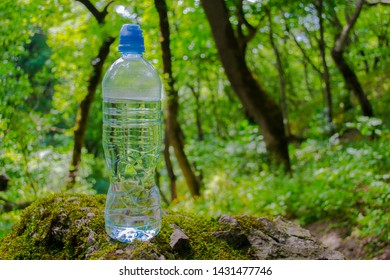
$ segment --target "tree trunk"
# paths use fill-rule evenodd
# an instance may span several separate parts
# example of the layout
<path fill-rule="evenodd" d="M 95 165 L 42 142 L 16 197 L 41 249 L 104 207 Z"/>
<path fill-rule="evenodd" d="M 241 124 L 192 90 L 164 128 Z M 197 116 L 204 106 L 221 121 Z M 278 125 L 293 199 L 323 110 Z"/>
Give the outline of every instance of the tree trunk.
<path fill-rule="evenodd" d="M 155 177 L 155 181 L 159 191 L 160 196 L 163 202 L 164 202 L 168 207 L 170 203 L 165 195 L 162 191 L 161 188 L 160 177 L 160 173 L 156 168 Z"/>
<path fill-rule="evenodd" d="M 213 109 L 215 124 L 215 131 L 217 136 L 221 139 L 225 139 L 225 132 L 223 129 L 224 126 L 223 125 L 220 118 L 219 113 L 220 113 L 218 109 L 217 102 L 218 96 L 223 90 L 223 86 L 221 82 L 219 80 L 218 83 L 218 87 L 217 91 L 211 91 L 211 98 L 210 96 L 211 105 Z M 208 81 L 209 88 L 212 88 L 211 83 L 212 82 Z"/>
<path fill-rule="evenodd" d="M 160 20 L 159 23 L 161 35 L 160 41 L 162 50 L 163 70 L 164 74 L 167 79 L 166 85 L 167 103 L 167 128 L 169 139 L 169 143 L 173 146 L 176 157 L 192 196 L 196 197 L 200 195 L 200 182 L 193 170 L 184 151 L 184 144 L 180 137 L 181 133 L 181 129 L 177 119 L 179 106 L 178 97 L 178 93 L 174 88 L 175 81 L 172 72 L 172 65 L 171 61 L 172 59 L 170 47 L 170 34 L 168 17 L 167 12 L 167 6 L 165 0 L 155 0 L 154 2 L 159 15 Z"/>
<path fill-rule="evenodd" d="M 190 85 L 188 86 L 190 89 L 195 99 L 195 118 L 197 131 L 197 135 L 198 141 L 202 141 L 204 140 L 204 136 L 202 127 L 201 118 L 200 98 L 200 83 L 198 79 L 197 81 L 197 86 L 195 89 L 194 87 Z"/>
<path fill-rule="evenodd" d="M 280 52 L 276 43 L 274 39 L 272 16 L 270 8 L 266 9 L 269 25 L 269 34 L 270 42 L 276 58 L 276 66 L 278 73 L 279 82 L 280 96 L 280 101 L 281 109 L 283 117 L 283 121 L 285 132 L 286 137 L 289 138 L 290 136 L 290 132 L 288 118 L 288 113 L 286 93 L 286 77 L 283 66 Z"/>
<path fill-rule="evenodd" d="M 307 61 L 303 59 L 302 62 L 304 66 L 304 74 L 306 89 L 312 99 L 314 98 L 314 92 L 312 88 L 309 80 L 309 76 L 307 64 Z"/>
<path fill-rule="evenodd" d="M 356 74 L 353 70 L 348 64 L 343 55 L 349 34 L 355 24 L 364 4 L 364 0 L 357 0 L 357 5 L 356 9 L 354 13 L 350 18 L 347 23 L 343 28 L 341 32 L 337 37 L 331 52 L 332 57 L 337 67 L 342 75 L 347 86 L 350 89 L 357 99 L 361 108 L 363 115 L 370 117 L 374 115 L 372 107 L 360 83 Z"/>
<path fill-rule="evenodd" d="M 171 201 L 173 201 L 178 198 L 177 197 L 176 177 L 175 173 L 174 172 L 172 163 L 170 155 L 170 151 L 169 134 L 167 127 L 167 123 L 165 126 L 164 143 L 164 157 L 168 175 L 170 181 Z"/>
<path fill-rule="evenodd" d="M 81 159 L 81 155 L 87 126 L 87 122 L 91 105 L 94 99 L 95 93 L 101 77 L 104 63 L 109 53 L 111 44 L 116 40 L 112 37 L 106 37 L 100 46 L 98 54 L 91 62 L 92 67 L 92 72 L 88 79 L 87 94 L 80 104 L 78 110 L 76 118 L 76 123 L 74 127 L 74 144 L 70 168 L 68 172 L 66 180 L 67 182 L 67 189 L 72 189 L 75 183 Z M 89 0 L 74 0 L 83 4 L 89 11 L 100 26 L 104 26 L 105 18 L 108 13 L 108 7 L 114 2 L 112 1 L 108 2 L 100 12 Z"/>
<path fill-rule="evenodd" d="M 330 79 L 329 70 L 326 59 L 326 48 L 324 36 L 323 13 L 323 1 L 319 0 L 316 6 L 318 21 L 319 19 L 319 25 L 320 37 L 318 41 L 318 45 L 320 53 L 323 70 L 321 74 L 322 78 L 324 82 L 324 97 L 326 112 L 327 122 L 332 125 L 333 121 L 333 115 L 332 96 L 331 92 Z M 333 134 L 333 127 L 331 132 Z"/>
<path fill-rule="evenodd" d="M 283 118 L 280 108 L 271 98 L 260 85 L 251 72 L 248 67 L 245 60 L 245 54 L 239 46 L 239 42 L 235 36 L 232 26 L 229 20 L 229 14 L 226 6 L 224 0 L 201 0 L 202 4 L 211 27 L 221 61 L 227 76 L 234 90 L 241 101 L 244 107 L 254 118 L 257 124 L 261 127 L 269 157 L 275 163 L 284 165 L 286 170 L 290 170 L 290 163 L 288 151 L 288 142 L 284 131 Z"/>
<path fill-rule="evenodd" d="M 337 67 L 341 73 L 344 79 L 347 86 L 353 93 L 357 99 L 361 108 L 362 112 L 364 116 L 372 117 L 374 115 L 372 107 L 355 73 L 345 60 L 342 52 L 337 52 L 333 48 L 331 53 Z"/>
<path fill-rule="evenodd" d="M 91 105 L 94 99 L 95 93 L 101 77 L 102 73 L 103 65 L 109 53 L 110 46 L 114 42 L 115 38 L 110 37 L 103 41 L 99 49 L 98 55 L 93 59 L 91 63 L 93 67 L 92 73 L 88 80 L 87 94 L 80 104 L 78 110 L 76 119 L 76 123 L 74 129 L 74 144 L 71 162 L 71 166 L 68 173 L 67 184 L 67 188 L 70 189 L 74 186 L 79 167 L 81 160 L 81 154 L 85 136 L 87 126 L 87 122 L 90 110 Z"/>

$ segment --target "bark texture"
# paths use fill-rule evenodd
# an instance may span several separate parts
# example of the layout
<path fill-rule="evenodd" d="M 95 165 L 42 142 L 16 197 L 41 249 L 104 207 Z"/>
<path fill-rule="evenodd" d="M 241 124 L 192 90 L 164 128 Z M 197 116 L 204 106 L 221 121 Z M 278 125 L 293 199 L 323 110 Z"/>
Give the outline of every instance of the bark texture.
<path fill-rule="evenodd" d="M 186 182 L 193 197 L 196 197 L 200 195 L 200 188 L 201 184 L 199 179 L 194 172 L 188 159 L 184 151 L 184 143 L 181 138 L 182 131 L 178 122 L 178 115 L 179 107 L 178 92 L 174 89 L 175 83 L 172 71 L 172 58 L 170 46 L 170 33 L 167 9 L 167 6 L 165 0 L 155 0 L 155 5 L 158 12 L 160 21 L 159 22 L 160 31 L 161 35 L 160 40 L 162 52 L 163 68 L 164 75 L 166 78 L 166 86 L 165 88 L 167 96 L 167 117 L 166 121 L 168 137 L 169 137 L 169 144 L 173 146 L 175 155 Z"/>
<path fill-rule="evenodd" d="M 318 40 L 318 46 L 320 53 L 322 65 L 323 70 L 321 74 L 322 79 L 324 82 L 324 98 L 326 111 L 326 115 L 328 123 L 333 123 L 333 113 L 332 98 L 330 81 L 330 77 L 329 70 L 326 59 L 326 48 L 324 34 L 323 9 L 323 0 L 319 0 L 316 4 L 317 15 L 319 22 L 320 36 Z M 330 133 L 333 134 L 333 131 Z"/>
<path fill-rule="evenodd" d="M 84 140 L 87 127 L 87 123 L 91 106 L 95 96 L 96 90 L 99 84 L 101 77 L 104 63 L 109 53 L 111 44 L 116 40 L 112 37 L 106 37 L 100 45 L 97 56 L 91 60 L 92 72 L 88 79 L 87 93 L 85 97 L 81 102 L 78 108 L 76 119 L 76 123 L 74 127 L 74 143 L 71 162 L 67 177 L 67 188 L 70 189 L 74 186 L 78 172 L 81 160 L 82 148 L 84 144 Z M 98 23 L 99 25 L 104 26 L 105 18 L 108 13 L 108 8 L 113 1 L 107 3 L 101 12 L 88 0 L 76 0 L 76 2 L 82 3 L 90 12 Z"/>
<path fill-rule="evenodd" d="M 176 176 L 174 172 L 174 171 L 170 155 L 170 151 L 169 134 L 167 127 L 167 124 L 165 124 L 164 143 L 164 158 L 170 183 L 171 201 L 174 201 L 177 197 Z"/>
<path fill-rule="evenodd" d="M 361 85 L 356 74 L 352 68 L 347 62 L 343 56 L 348 39 L 348 37 L 356 22 L 360 14 L 364 4 L 364 0 L 357 0 L 356 9 L 340 33 L 337 37 L 331 52 L 332 57 L 336 65 L 343 77 L 347 87 L 354 94 L 358 101 L 362 111 L 362 115 L 370 117 L 374 115 L 373 109 L 368 99 L 366 94 Z"/>
<path fill-rule="evenodd" d="M 256 122 L 261 128 L 264 138 L 268 154 L 271 160 L 278 164 L 283 164 L 290 171 L 290 161 L 288 151 L 288 142 L 284 131 L 283 118 L 280 108 L 261 86 L 249 69 L 245 60 L 245 49 L 241 46 L 240 42 L 245 42 L 253 36 L 251 32 L 244 40 L 239 42 L 235 36 L 232 26 L 229 20 L 229 13 L 225 4 L 224 0 L 201 0 L 202 4 L 211 27 L 212 32 L 220 58 L 226 74 L 235 92 L 241 101 L 245 109 L 252 115 Z"/>
<path fill-rule="evenodd" d="M 78 110 L 76 119 L 76 123 L 74 129 L 74 145 L 72 154 L 71 165 L 70 169 L 68 173 L 68 179 L 67 186 L 69 190 L 74 186 L 79 168 L 81 160 L 82 148 L 84 144 L 84 140 L 87 127 L 87 123 L 91 106 L 95 96 L 96 90 L 99 84 L 102 74 L 103 65 L 109 53 L 110 46 L 114 42 L 115 38 L 110 37 L 103 41 L 99 49 L 98 55 L 92 60 L 93 70 L 91 75 L 88 80 L 87 94 L 80 104 Z"/>
<path fill-rule="evenodd" d="M 194 86 L 190 85 L 188 86 L 192 93 L 194 97 L 195 101 L 195 119 L 197 131 L 197 137 L 198 141 L 203 141 L 204 139 L 204 135 L 202 127 L 201 116 L 200 94 L 200 84 L 199 80 L 196 80 L 196 85 L 197 83 L 196 89 Z"/>

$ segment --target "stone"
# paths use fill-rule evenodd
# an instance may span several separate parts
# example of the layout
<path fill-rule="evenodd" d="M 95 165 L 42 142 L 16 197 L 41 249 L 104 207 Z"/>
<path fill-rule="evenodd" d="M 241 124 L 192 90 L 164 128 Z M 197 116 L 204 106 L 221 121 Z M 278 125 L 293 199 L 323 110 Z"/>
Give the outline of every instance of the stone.
<path fill-rule="evenodd" d="M 308 230 L 302 228 L 295 224 L 280 217 L 278 217 L 272 221 L 263 218 L 258 220 L 262 225 L 262 227 L 253 227 L 250 231 L 248 237 L 251 247 L 256 258 L 261 259 L 288 259 L 292 260 L 297 259 L 322 259 L 335 260 L 344 259 L 343 255 L 336 251 L 329 249 L 313 237 Z"/>
<path fill-rule="evenodd" d="M 237 226 L 238 224 L 237 220 L 234 218 L 230 216 L 226 215 L 222 215 L 219 220 L 219 223 L 223 223 L 233 226 Z"/>
<path fill-rule="evenodd" d="M 174 231 L 171 235 L 170 238 L 170 245 L 173 251 L 179 252 L 181 253 L 186 251 L 190 249 L 190 241 L 189 237 L 178 227 L 179 226 L 173 225 Z"/>
<path fill-rule="evenodd" d="M 158 235 L 147 242 L 135 241 L 131 243 L 121 243 L 110 238 L 105 232 L 103 212 L 104 214 L 105 195 L 54 195 L 47 198 L 38 200 L 23 211 L 20 222 L 14 226 L 12 231 L 6 236 L 0 240 L 0 259 L 28 260 L 53 259 L 76 260 L 90 259 L 163 260 L 189 259 L 202 260 L 236 260 L 259 259 L 345 259 L 340 253 L 326 247 L 311 235 L 309 231 L 281 217 L 271 218 L 244 216 L 233 216 L 223 215 L 217 220 L 200 216 L 164 211 L 162 227 Z"/>

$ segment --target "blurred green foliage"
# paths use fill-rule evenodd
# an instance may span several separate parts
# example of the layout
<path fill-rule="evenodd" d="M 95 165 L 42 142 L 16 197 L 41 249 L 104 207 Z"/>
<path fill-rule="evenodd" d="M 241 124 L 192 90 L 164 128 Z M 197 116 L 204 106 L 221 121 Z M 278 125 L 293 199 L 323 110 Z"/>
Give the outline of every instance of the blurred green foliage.
<path fill-rule="evenodd" d="M 258 154 L 248 151 L 247 147 L 259 142 L 252 141 L 244 135 L 235 137 L 237 142 L 222 146 L 215 143 L 205 143 L 213 153 L 213 157 L 208 161 L 201 157 L 194 155 L 194 160 L 203 163 L 204 170 L 208 170 L 204 180 L 208 182 L 203 191 L 203 196 L 193 202 L 186 193 L 171 207 L 176 210 L 184 209 L 202 215 L 211 215 L 216 217 L 223 214 L 272 215 L 282 215 L 306 225 L 319 220 L 329 220 L 346 225 L 352 229 L 356 230 L 363 236 L 375 236 L 380 240 L 386 242 L 390 239 L 389 219 L 390 179 L 390 147 L 389 143 L 390 135 L 388 130 L 381 132 L 386 136 L 377 140 L 362 139 L 352 143 L 336 143 L 330 140 L 309 140 L 298 147 L 290 146 L 294 169 L 291 177 L 282 172 L 270 173 L 267 166 L 255 158 Z M 216 164 L 214 156 L 221 160 Z M 256 134 L 252 134 L 254 139 Z"/>
<path fill-rule="evenodd" d="M 290 131 L 300 142 L 290 144 L 293 173 L 288 175 L 269 166 L 261 131 L 248 120 L 223 71 L 208 24 L 199 1 L 168 1 L 171 30 L 171 46 L 173 58 L 173 70 L 180 99 L 179 120 L 185 136 L 186 151 L 196 171 L 203 179 L 202 197 L 192 200 L 172 154 L 179 195 L 178 199 L 165 207 L 204 215 L 217 216 L 223 214 L 282 215 L 306 225 L 321 220 L 329 220 L 347 227 L 362 237 L 374 237 L 381 242 L 390 242 L 390 161 L 390 128 L 389 41 L 389 10 L 380 5 L 365 7 L 356 25 L 345 55 L 357 73 L 374 107 L 375 118 L 362 117 L 356 101 L 349 93 L 336 67 L 328 57 L 332 84 L 335 134 L 329 138 L 329 125 L 325 119 L 320 76 L 305 61 L 302 53 L 286 30 L 287 25 L 300 41 L 307 54 L 317 66 L 321 67 L 317 45 L 318 27 L 311 1 L 274 1 L 274 28 L 286 71 Z M 99 26 L 90 13 L 80 2 L 69 0 L 5 0 L 0 3 L 0 173 L 10 177 L 7 190 L 0 191 L 0 237 L 5 235 L 19 218 L 21 210 L 16 210 L 17 203 L 30 202 L 49 194 L 67 192 L 64 181 L 68 170 L 73 144 L 73 129 L 77 107 L 86 94 L 87 79 L 92 69 L 90 62 L 98 50 L 99 43 L 107 35 L 116 36 L 122 23 L 140 23 L 144 31 L 146 46 L 145 57 L 161 72 L 161 51 L 159 46 L 158 17 L 152 0 L 142 1 L 119 0 L 110 5 L 104 27 Z M 91 110 L 79 174 L 73 193 L 105 193 L 108 187 L 107 173 L 101 143 L 101 90 L 99 86 Z M 279 87 L 274 55 L 270 44 L 267 24 L 261 17 L 261 1 L 243 1 L 247 20 L 253 25 L 260 23 L 258 33 L 248 46 L 246 60 L 262 85 L 275 100 L 279 100 Z M 329 1 L 324 12 L 327 19 L 334 4 L 340 19 L 344 24 L 344 12 L 351 10 L 350 1 Z M 163 159 L 159 165 L 161 191 L 169 198 L 169 181 Z M 330 21 L 325 19 L 325 38 L 328 51 L 332 45 L 337 29 Z M 106 70 L 119 55 L 115 42 L 104 66 Z M 228 0 L 232 23 L 236 23 L 235 2 Z M 200 140 L 196 123 L 198 114 L 204 139 Z M 105 6 L 106 1 L 91 1 L 99 10 Z M 15 211 L 6 211 L 6 201 L 11 202 Z M 347 131 L 359 131 L 351 138 L 346 137 Z"/>

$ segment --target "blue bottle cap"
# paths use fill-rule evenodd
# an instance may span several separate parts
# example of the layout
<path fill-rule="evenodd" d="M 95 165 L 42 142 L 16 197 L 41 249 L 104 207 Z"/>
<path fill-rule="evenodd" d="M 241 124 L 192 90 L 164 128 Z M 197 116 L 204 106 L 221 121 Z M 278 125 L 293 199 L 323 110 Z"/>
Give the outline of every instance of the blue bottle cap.
<path fill-rule="evenodd" d="M 134 53 L 141 54 L 143 53 L 145 49 L 144 44 L 144 39 L 142 35 L 142 31 L 139 25 L 135 24 L 124 24 L 121 29 L 120 31 L 120 35 L 119 46 L 118 50 L 123 53 Z"/>

